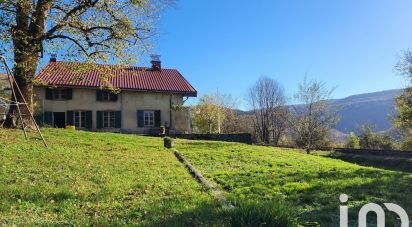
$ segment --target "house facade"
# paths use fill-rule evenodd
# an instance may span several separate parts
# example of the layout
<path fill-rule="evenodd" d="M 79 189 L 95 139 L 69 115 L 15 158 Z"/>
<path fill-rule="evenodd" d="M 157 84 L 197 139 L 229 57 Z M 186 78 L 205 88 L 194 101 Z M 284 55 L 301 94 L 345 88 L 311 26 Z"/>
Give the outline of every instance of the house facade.
<path fill-rule="evenodd" d="M 190 131 L 190 122 L 188 110 L 181 107 L 186 99 L 190 97 L 196 97 L 197 93 L 193 87 L 176 69 L 162 69 L 160 61 L 154 60 L 151 68 L 137 67 L 129 67 L 110 65 L 92 65 L 81 63 L 60 62 L 53 59 L 36 75 L 35 98 L 35 114 L 38 122 L 55 127 L 64 127 L 71 125 L 83 130 L 149 134 L 157 134 L 161 126 L 168 128 L 173 132 L 180 133 Z"/>

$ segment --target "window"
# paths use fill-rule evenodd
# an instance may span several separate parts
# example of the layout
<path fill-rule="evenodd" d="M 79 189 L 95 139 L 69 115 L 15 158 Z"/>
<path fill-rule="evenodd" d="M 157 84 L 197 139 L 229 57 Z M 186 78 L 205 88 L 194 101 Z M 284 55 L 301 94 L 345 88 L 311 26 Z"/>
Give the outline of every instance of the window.
<path fill-rule="evenodd" d="M 103 112 L 103 128 L 114 128 L 116 127 L 115 123 L 116 125 L 115 117 L 116 119 L 115 115 L 116 115 L 114 111 L 109 111 L 111 112 Z"/>
<path fill-rule="evenodd" d="M 118 96 L 119 95 L 108 91 L 97 90 L 96 93 L 96 99 L 97 101 L 112 102 L 117 102 Z"/>
<path fill-rule="evenodd" d="M 118 129 L 122 128 L 122 112 L 120 111 L 96 111 L 96 118 L 97 116 L 96 123 L 96 128 L 99 129 Z"/>
<path fill-rule="evenodd" d="M 159 110 L 137 110 L 137 127 L 140 128 L 149 128 L 160 127 L 161 125 L 161 111 Z"/>
<path fill-rule="evenodd" d="M 59 100 L 63 99 L 63 90 L 61 89 L 55 89 L 57 90 L 52 90 L 52 96 L 53 100 Z"/>
<path fill-rule="evenodd" d="M 72 89 L 68 88 L 60 88 L 54 89 L 46 88 L 46 99 L 53 100 L 68 100 L 72 99 Z"/>
<path fill-rule="evenodd" d="M 154 111 L 144 111 L 144 127 L 154 127 L 155 125 L 154 114 L 155 116 Z"/>
<path fill-rule="evenodd" d="M 86 120 L 87 122 L 86 112 L 84 111 L 78 111 L 74 112 L 74 123 L 76 128 L 81 128 L 79 129 L 85 128 L 87 127 Z"/>

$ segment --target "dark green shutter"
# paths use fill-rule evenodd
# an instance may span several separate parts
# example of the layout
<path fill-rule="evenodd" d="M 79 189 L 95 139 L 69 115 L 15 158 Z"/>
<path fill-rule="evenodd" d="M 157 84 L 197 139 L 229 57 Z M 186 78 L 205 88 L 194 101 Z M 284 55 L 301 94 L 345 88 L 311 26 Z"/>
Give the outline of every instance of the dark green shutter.
<path fill-rule="evenodd" d="M 49 100 L 52 100 L 53 98 L 53 94 L 52 89 L 48 88 L 45 88 L 45 98 Z"/>
<path fill-rule="evenodd" d="M 110 93 L 110 100 L 113 102 L 117 102 L 118 98 L 118 94 L 112 93 Z"/>
<path fill-rule="evenodd" d="M 86 128 L 90 130 L 92 130 L 93 125 L 92 116 L 92 111 L 86 111 Z"/>
<path fill-rule="evenodd" d="M 44 124 L 43 119 L 43 114 L 39 114 L 34 116 L 36 122 L 38 126 L 43 126 L 43 122 Z"/>
<path fill-rule="evenodd" d="M 66 89 L 64 92 L 64 99 L 69 100 L 73 99 L 72 98 L 72 95 L 73 89 L 69 88 L 70 89 Z"/>
<path fill-rule="evenodd" d="M 96 128 L 101 129 L 103 128 L 103 112 L 101 111 L 97 111 L 96 113 L 97 117 L 96 122 Z"/>
<path fill-rule="evenodd" d="M 44 123 L 50 126 L 53 126 L 53 113 L 51 112 L 44 112 Z"/>
<path fill-rule="evenodd" d="M 103 99 L 103 91 L 99 90 L 96 90 L 96 101 L 102 101 Z"/>
<path fill-rule="evenodd" d="M 121 111 L 116 111 L 115 114 L 115 128 L 122 128 L 122 120 Z"/>
<path fill-rule="evenodd" d="M 137 113 L 137 118 L 138 126 L 139 128 L 143 128 L 144 126 L 144 111 L 140 110 L 138 110 Z"/>
<path fill-rule="evenodd" d="M 160 127 L 161 125 L 161 112 L 160 110 L 156 110 L 155 113 L 155 127 Z"/>
<path fill-rule="evenodd" d="M 74 125 L 74 112 L 72 111 L 67 111 L 66 115 L 66 119 L 67 125 L 75 126 Z"/>

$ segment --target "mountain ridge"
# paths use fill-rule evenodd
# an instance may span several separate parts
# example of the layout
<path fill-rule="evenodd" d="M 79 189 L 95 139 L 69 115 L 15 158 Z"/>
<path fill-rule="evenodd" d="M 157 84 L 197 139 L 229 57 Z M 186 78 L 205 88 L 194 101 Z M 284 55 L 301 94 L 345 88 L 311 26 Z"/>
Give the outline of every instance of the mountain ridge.
<path fill-rule="evenodd" d="M 335 127 L 336 130 L 345 133 L 356 132 L 359 126 L 363 124 L 370 124 L 375 127 L 375 131 L 386 131 L 392 129 L 392 122 L 390 118 L 396 113 L 395 100 L 403 91 L 403 89 L 392 89 L 383 91 L 368 93 L 349 96 L 345 98 L 333 100 L 331 104 L 334 107 L 339 108 L 338 115 L 340 116 L 340 120 Z"/>
<path fill-rule="evenodd" d="M 359 126 L 363 124 L 371 124 L 374 128 L 375 131 L 379 131 L 383 132 L 392 129 L 392 122 L 390 118 L 396 113 L 395 100 L 399 95 L 401 95 L 404 89 L 391 89 L 387 90 L 353 95 L 338 99 L 333 99 L 329 100 L 332 108 L 338 108 L 338 115 L 341 119 L 333 129 L 338 133 L 348 134 L 351 132 L 357 132 Z M 248 115 L 252 114 L 252 111 L 238 111 L 239 114 L 244 115 Z M 299 106 L 299 104 L 290 106 Z"/>

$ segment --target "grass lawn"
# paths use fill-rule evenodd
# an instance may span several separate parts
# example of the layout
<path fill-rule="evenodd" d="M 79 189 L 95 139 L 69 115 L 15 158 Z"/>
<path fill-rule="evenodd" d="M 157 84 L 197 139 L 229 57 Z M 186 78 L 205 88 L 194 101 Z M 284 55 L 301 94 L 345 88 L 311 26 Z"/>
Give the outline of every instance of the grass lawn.
<path fill-rule="evenodd" d="M 0 130 L 0 225 L 69 225 L 82 226 L 86 225 L 111 226 L 125 225 L 146 226 L 260 226 L 263 220 L 267 226 L 291 226 L 295 220 L 292 213 L 297 215 L 299 223 L 317 221 L 323 226 L 339 226 L 339 194 L 344 193 L 349 194 L 350 218 L 355 224 L 358 209 L 368 202 L 391 202 L 399 204 L 412 216 L 412 197 L 410 193 L 412 186 L 412 173 L 359 166 L 334 158 L 303 154 L 295 150 L 247 145 L 235 143 L 177 140 L 177 147 L 186 158 L 233 201 L 237 207 L 232 210 L 223 209 L 211 193 L 200 186 L 170 151 L 164 149 L 161 138 L 105 133 L 97 133 L 52 129 L 43 129 L 50 148 L 44 148 L 40 140 L 32 139 L 27 144 L 20 130 Z M 395 221 L 394 215 L 387 214 L 388 226 Z"/>
<path fill-rule="evenodd" d="M 104 133 L 91 133 L 52 129 L 42 129 L 50 147 L 45 149 L 39 140 L 32 139 L 26 144 L 21 130 L 8 130 L 0 129 L 0 226 L 7 225 L 29 226 L 36 225 L 73 225 L 77 226 L 94 225 L 106 226 L 131 225 L 147 226 L 160 225 L 170 226 L 177 225 L 203 225 L 219 224 L 223 223 L 219 206 L 214 198 L 193 179 L 185 168 L 177 160 L 171 152 L 164 149 L 160 138 Z"/>
<path fill-rule="evenodd" d="M 217 184 L 219 188 L 223 189 L 228 197 L 234 201 L 247 199 L 252 200 L 272 200 L 281 198 L 289 204 L 291 210 L 297 213 L 301 223 L 317 221 L 323 226 L 339 226 L 339 209 L 340 203 L 338 199 L 341 192 L 349 195 L 349 209 L 351 224 L 356 226 L 357 216 L 360 207 L 371 202 L 381 204 L 385 202 L 393 202 L 403 207 L 412 218 L 412 174 L 408 173 L 361 166 L 336 159 L 311 155 L 307 155 L 296 150 L 257 146 L 234 143 L 200 141 L 178 140 L 177 145 L 178 150 L 206 177 Z M 387 212 L 387 226 L 393 226 L 396 216 Z"/>

